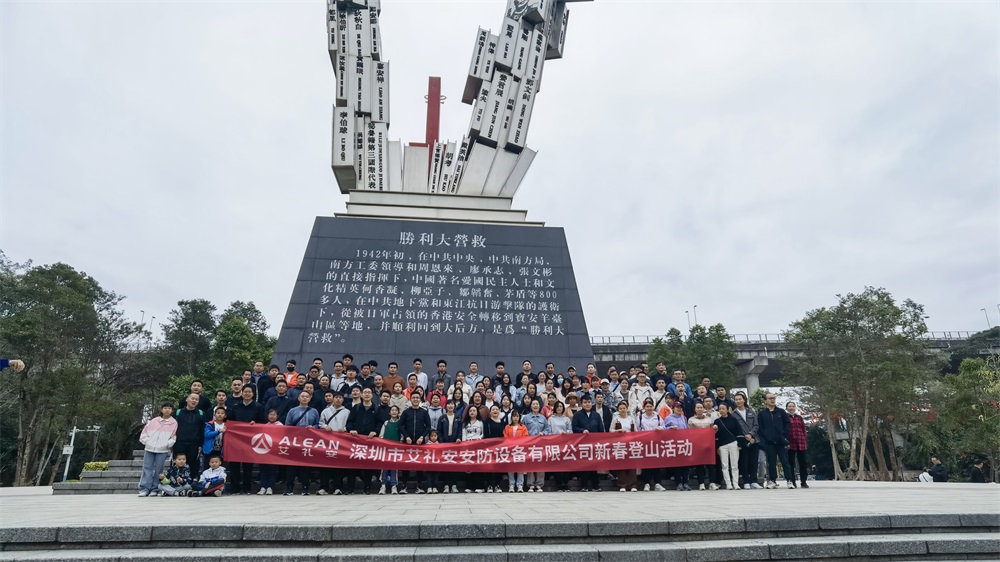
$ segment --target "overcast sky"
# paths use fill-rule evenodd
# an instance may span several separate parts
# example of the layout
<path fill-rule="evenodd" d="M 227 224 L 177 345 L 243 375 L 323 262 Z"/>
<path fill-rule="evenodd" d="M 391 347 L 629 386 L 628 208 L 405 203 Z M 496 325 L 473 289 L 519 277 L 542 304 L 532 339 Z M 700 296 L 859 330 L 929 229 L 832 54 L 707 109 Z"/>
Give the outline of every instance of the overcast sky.
<path fill-rule="evenodd" d="M 591 335 L 661 334 L 673 325 L 686 330 L 686 312 L 695 304 L 702 324 L 721 322 L 733 333 L 776 333 L 813 308 L 834 304 L 836 295 L 874 285 L 926 305 L 931 330 L 981 330 L 1000 319 L 1000 115 L 998 2 L 689 2 L 601 0 L 572 4 L 565 59 L 548 61 L 527 142 L 539 155 L 513 203 L 532 219 L 565 228 Z M 346 207 L 329 167 L 334 76 L 325 45 L 325 2 L 266 2 L 2 2 L 0 23 L 0 248 L 16 261 L 67 262 L 123 296 L 130 316 L 163 321 L 178 299 L 207 298 L 223 308 L 232 300 L 253 300 L 278 332 L 315 215 L 339 213 Z M 456 140 L 466 129 L 471 107 L 459 103 L 477 27 L 500 29 L 505 0 L 382 0 L 383 53 L 391 63 L 392 138 L 422 141 L 427 76 L 441 75 L 448 100 L 443 108 L 442 136 Z"/>

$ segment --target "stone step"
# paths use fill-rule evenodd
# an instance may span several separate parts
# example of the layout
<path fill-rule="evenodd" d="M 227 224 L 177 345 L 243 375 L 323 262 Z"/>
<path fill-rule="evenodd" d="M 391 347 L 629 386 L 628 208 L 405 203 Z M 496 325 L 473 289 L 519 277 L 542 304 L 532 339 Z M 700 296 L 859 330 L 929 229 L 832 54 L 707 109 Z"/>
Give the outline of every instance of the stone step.
<path fill-rule="evenodd" d="M 143 449 L 137 449 L 132 451 L 133 459 L 137 459 L 141 460 L 144 456 L 145 450 Z"/>
<path fill-rule="evenodd" d="M 225 562 L 238 559 L 265 562 L 307 562 L 381 560 L 424 562 L 442 562 L 475 560 L 479 562 L 522 562 L 545 560 L 592 562 L 611 561 L 650 561 L 713 562 L 721 560 L 764 560 L 819 559 L 831 562 L 841 560 L 915 560 L 967 559 L 995 560 L 1000 552 L 1000 535 L 993 533 L 947 533 L 766 538 L 644 543 L 548 544 L 493 544 L 452 546 L 448 545 L 430 546 L 421 541 L 410 541 L 406 546 L 304 547 L 291 547 L 287 544 L 233 543 L 224 548 L 210 547 L 199 540 L 198 527 L 186 527 L 190 539 L 184 547 L 166 547 L 163 542 L 129 544 L 126 548 L 0 551 L 0 561 L 68 561 L 115 562 L 153 560 L 164 562 L 186 562 L 195 558 L 201 562 Z M 114 535 L 101 534 L 101 538 L 114 540 Z M 196 542 L 203 547 L 192 548 Z"/>
<path fill-rule="evenodd" d="M 95 480 L 97 481 L 57 483 L 53 483 L 53 495 L 65 495 L 73 493 L 82 492 L 93 494 L 102 493 L 130 493 L 137 494 L 138 490 L 137 481 L 133 482 L 125 482 L 107 481 Z"/>
<path fill-rule="evenodd" d="M 141 469 L 143 462 L 141 458 L 137 460 L 114 460 L 108 461 L 109 465 L 109 469 L 122 467 L 126 468 L 137 467 Z"/>
<path fill-rule="evenodd" d="M 138 482 L 141 477 L 142 472 L 141 468 L 127 470 L 121 469 L 102 471 L 82 471 L 80 479 L 86 481 L 98 479 L 99 480 L 116 480 L 123 481 Z"/>

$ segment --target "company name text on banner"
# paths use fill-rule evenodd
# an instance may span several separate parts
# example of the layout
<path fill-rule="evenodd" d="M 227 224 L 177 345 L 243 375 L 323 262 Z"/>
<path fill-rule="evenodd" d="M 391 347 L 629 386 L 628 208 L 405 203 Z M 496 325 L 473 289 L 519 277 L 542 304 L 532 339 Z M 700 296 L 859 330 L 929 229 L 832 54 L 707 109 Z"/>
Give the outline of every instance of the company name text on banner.
<path fill-rule="evenodd" d="M 666 430 L 622 433 L 569 434 L 502 439 L 490 439 L 444 444 L 411 445 L 365 436 L 299 427 L 228 422 L 226 426 L 223 455 L 226 460 L 246 463 L 356 469 L 393 469 L 448 472 L 551 472 L 617 470 L 715 464 L 714 433 L 711 429 Z"/>

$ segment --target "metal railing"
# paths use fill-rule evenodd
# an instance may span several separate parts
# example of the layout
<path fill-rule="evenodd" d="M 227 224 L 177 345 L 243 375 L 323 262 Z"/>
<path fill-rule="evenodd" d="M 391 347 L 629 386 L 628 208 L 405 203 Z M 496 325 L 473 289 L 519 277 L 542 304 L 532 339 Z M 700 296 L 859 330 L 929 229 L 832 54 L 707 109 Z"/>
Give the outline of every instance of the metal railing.
<path fill-rule="evenodd" d="M 591 345 L 647 345 L 657 338 L 667 339 L 665 335 L 634 335 L 632 336 L 591 336 Z M 769 334 L 730 334 L 730 340 L 738 344 L 771 343 L 783 343 L 785 339 L 783 334 L 777 333 Z M 972 331 L 937 331 L 924 334 L 920 339 L 929 340 L 960 341 L 967 340 L 978 332 Z M 687 336 L 682 335 L 681 339 L 686 341 Z"/>

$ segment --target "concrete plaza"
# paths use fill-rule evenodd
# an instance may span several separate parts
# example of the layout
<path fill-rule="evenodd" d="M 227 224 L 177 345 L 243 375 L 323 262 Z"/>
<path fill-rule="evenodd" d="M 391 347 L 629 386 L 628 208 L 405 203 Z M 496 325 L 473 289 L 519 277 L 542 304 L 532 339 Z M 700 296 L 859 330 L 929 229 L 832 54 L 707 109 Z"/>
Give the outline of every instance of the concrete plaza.
<path fill-rule="evenodd" d="M 714 520 L 720 511 L 744 517 L 813 517 L 825 515 L 874 515 L 1000 513 L 1000 484 L 847 482 L 814 481 L 808 489 L 666 492 L 567 492 L 479 494 L 312 496 L 230 496 L 219 498 L 142 498 L 132 495 L 89 495 L 61 496 L 43 495 L 47 489 L 0 489 L 0 528 L 43 526 L 105 525 L 138 526 L 179 524 L 208 525 L 277 522 L 287 525 L 315 523 L 318 514 L 328 525 L 391 522 L 396 523 L 484 521 L 511 522 L 538 521 L 561 522 L 606 522 L 613 511 L 627 515 L 631 521 L 656 520 L 677 520 Z M 197 504 L 197 509 L 179 509 L 180 504 Z"/>

